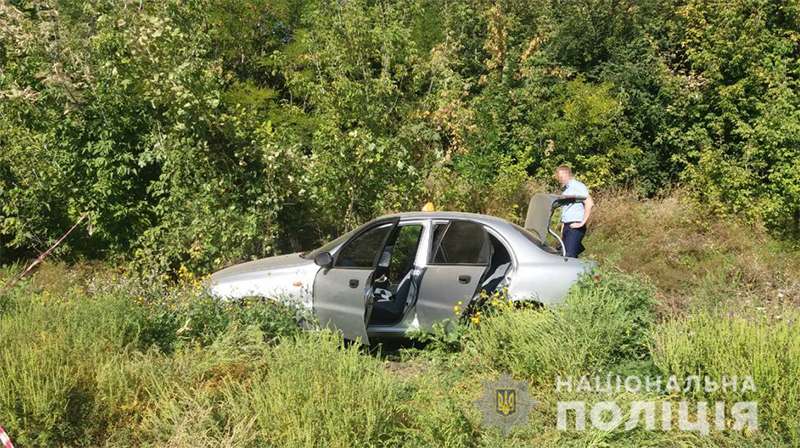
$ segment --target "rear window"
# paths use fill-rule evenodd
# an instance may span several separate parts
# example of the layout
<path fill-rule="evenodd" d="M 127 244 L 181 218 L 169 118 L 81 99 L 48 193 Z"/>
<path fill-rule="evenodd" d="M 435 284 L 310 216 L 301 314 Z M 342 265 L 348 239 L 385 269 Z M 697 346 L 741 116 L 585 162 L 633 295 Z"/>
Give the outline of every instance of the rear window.
<path fill-rule="evenodd" d="M 531 242 L 537 246 L 548 252 L 553 253 L 561 253 L 555 248 L 550 246 L 545 243 L 540 241 L 534 234 L 520 226 L 512 223 L 512 226 L 523 236 Z"/>

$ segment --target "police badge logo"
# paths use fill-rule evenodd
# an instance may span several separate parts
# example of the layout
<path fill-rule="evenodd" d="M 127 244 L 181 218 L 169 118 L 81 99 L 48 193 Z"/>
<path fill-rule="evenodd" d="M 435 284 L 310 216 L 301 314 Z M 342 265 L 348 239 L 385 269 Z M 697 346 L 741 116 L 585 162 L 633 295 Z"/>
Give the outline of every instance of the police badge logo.
<path fill-rule="evenodd" d="M 496 399 L 496 406 L 495 408 L 497 412 L 504 416 L 508 416 L 516 412 L 516 389 L 496 389 L 495 393 Z"/>
<path fill-rule="evenodd" d="M 503 434 L 507 434 L 516 426 L 526 424 L 529 412 L 536 402 L 530 399 L 527 390 L 527 383 L 523 381 L 514 381 L 509 375 L 505 374 L 496 382 L 485 382 L 484 396 L 475 403 L 483 415 L 483 425 L 488 426 L 495 426 L 500 428 Z"/>

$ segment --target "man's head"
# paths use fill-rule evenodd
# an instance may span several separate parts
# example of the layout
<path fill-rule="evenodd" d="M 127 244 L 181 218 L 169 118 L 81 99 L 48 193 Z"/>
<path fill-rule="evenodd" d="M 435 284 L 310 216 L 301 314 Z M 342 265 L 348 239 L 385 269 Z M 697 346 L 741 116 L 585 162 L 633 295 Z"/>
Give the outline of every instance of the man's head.
<path fill-rule="evenodd" d="M 566 165 L 561 165 L 556 168 L 555 174 L 555 178 L 557 179 L 561 186 L 565 186 L 573 177 L 571 168 Z"/>

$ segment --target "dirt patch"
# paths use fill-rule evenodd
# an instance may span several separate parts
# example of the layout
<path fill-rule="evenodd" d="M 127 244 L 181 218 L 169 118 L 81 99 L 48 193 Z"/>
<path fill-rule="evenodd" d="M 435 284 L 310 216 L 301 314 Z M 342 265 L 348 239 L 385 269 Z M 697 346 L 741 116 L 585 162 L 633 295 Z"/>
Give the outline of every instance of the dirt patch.
<path fill-rule="evenodd" d="M 385 369 L 391 373 L 406 378 L 418 376 L 428 371 L 428 367 L 423 363 L 412 361 L 394 361 L 388 360 L 384 362 Z"/>

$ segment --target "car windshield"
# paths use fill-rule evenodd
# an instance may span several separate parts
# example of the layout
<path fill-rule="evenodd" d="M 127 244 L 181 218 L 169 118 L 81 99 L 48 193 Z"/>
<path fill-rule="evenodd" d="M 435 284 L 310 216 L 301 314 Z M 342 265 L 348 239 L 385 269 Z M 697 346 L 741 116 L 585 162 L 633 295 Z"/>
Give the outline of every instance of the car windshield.
<path fill-rule="evenodd" d="M 335 239 L 324 244 L 318 248 L 300 254 L 301 257 L 307 259 L 313 259 L 319 254 L 325 252 L 330 252 L 342 244 L 350 238 L 359 228 L 356 228 Z"/>

